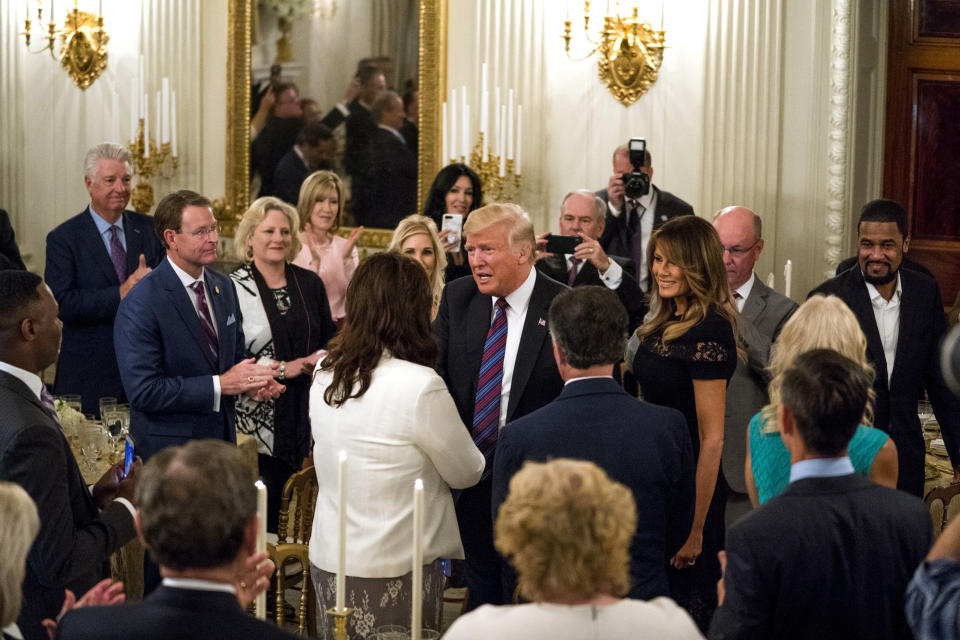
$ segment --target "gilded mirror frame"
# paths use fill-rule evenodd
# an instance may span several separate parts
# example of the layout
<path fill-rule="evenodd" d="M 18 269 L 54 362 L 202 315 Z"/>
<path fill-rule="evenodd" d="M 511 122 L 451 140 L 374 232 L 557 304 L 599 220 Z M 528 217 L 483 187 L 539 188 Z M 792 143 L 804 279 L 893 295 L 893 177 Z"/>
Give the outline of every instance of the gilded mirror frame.
<path fill-rule="evenodd" d="M 225 163 L 226 167 L 226 197 L 213 204 L 225 236 L 233 237 L 240 218 L 249 205 L 249 138 L 251 74 L 250 67 L 252 10 L 253 0 L 228 0 L 227 59 L 227 111 Z M 420 94 L 418 168 L 418 211 L 422 207 L 433 178 L 440 169 L 440 126 L 441 96 L 445 95 L 447 18 L 447 0 L 419 0 L 419 49 L 418 72 Z M 364 247 L 386 247 L 392 234 L 390 230 L 367 229 L 360 243 Z M 342 233 L 349 233 L 349 229 L 341 229 Z"/>

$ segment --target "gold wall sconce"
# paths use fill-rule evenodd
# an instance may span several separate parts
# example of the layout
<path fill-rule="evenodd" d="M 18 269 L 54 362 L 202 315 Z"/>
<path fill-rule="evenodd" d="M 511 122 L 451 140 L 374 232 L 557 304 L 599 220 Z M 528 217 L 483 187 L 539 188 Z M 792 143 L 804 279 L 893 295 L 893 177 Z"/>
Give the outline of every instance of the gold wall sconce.
<path fill-rule="evenodd" d="M 571 60 L 578 61 L 586 60 L 595 54 L 598 54 L 598 74 L 612 95 L 624 106 L 630 106 L 646 93 L 657 80 L 665 46 L 665 32 L 662 28 L 662 4 L 661 9 L 661 29 L 657 30 L 638 17 L 638 8 L 634 6 L 630 17 L 611 15 L 603 16 L 603 29 L 596 37 L 590 36 L 591 0 L 584 0 L 584 36 L 589 46 L 594 47 L 585 55 L 575 59 L 570 53 L 572 27 L 569 12 L 565 21 L 563 38 L 567 55 Z"/>
<path fill-rule="evenodd" d="M 26 47 L 32 53 L 42 53 L 49 50 L 52 58 L 59 61 L 73 81 L 81 90 L 85 90 L 100 76 L 107 66 L 107 44 L 110 38 L 105 31 L 101 4 L 97 15 L 79 10 L 77 0 L 74 0 L 74 8 L 66 14 L 62 28 L 58 30 L 53 18 L 53 4 L 51 0 L 50 7 L 50 20 L 47 24 L 46 34 L 37 39 L 47 42 L 40 50 L 31 49 L 32 24 L 29 9 L 24 24 L 24 32 Z M 42 0 L 36 0 L 36 21 L 39 27 L 43 28 L 43 13 Z M 55 51 L 58 35 L 61 41 L 59 56 Z"/>

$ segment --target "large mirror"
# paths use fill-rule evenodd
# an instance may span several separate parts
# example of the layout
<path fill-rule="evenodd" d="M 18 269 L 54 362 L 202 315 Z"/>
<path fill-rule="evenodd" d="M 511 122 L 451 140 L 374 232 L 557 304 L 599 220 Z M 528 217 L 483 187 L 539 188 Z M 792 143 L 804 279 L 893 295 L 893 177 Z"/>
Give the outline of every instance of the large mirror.
<path fill-rule="evenodd" d="M 443 73 L 446 0 L 410 0 L 406 3 L 387 0 L 361 0 L 354 2 L 312 2 L 313 11 L 296 21 L 286 35 L 291 45 L 292 62 L 283 66 L 284 80 L 291 80 L 310 89 L 301 92 L 301 97 L 317 99 L 323 116 L 341 99 L 359 57 L 394 54 L 391 82 L 399 94 L 405 81 L 415 73 L 419 90 L 417 174 L 418 210 L 438 168 L 439 96 L 443 94 Z M 251 201 L 251 87 L 268 76 L 276 49 L 274 39 L 280 26 L 276 18 L 254 0 L 229 0 L 226 169 L 226 195 L 217 212 L 227 234 L 232 235 L 238 220 Z M 353 20 L 367 20 L 381 40 L 364 55 L 345 55 L 334 38 L 319 38 L 314 36 L 333 26 L 322 21 Z M 389 242 L 391 230 L 367 229 L 360 242 L 362 247 L 383 247 Z M 346 33 L 341 37 L 364 40 L 362 33 Z M 418 56 L 409 55 L 413 42 L 417 43 Z M 327 68 L 335 70 L 322 79 L 320 74 Z M 253 43 L 255 34 L 262 41 Z M 342 144 L 344 134 L 337 132 Z M 323 95 L 311 95 L 310 90 Z"/>

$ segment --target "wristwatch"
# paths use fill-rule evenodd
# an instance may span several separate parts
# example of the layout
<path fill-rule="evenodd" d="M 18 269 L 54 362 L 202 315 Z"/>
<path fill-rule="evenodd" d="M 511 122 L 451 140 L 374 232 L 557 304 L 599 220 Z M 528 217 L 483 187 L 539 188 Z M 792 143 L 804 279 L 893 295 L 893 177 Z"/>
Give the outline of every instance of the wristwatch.
<path fill-rule="evenodd" d="M 285 379 L 285 364 L 287 364 L 283 361 L 280 361 L 279 366 L 279 372 L 278 379 L 282 380 Z"/>

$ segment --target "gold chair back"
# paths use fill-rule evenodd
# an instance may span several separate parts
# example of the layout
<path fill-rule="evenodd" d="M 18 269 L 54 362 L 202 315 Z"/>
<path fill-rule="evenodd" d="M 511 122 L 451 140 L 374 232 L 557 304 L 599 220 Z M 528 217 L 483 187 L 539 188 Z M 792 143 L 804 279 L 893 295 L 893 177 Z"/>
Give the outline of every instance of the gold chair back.
<path fill-rule="evenodd" d="M 285 484 L 282 496 L 278 522 L 278 543 L 296 542 L 307 544 L 311 535 L 314 513 L 318 491 L 317 475 L 312 465 L 292 475 Z"/>
<path fill-rule="evenodd" d="M 935 537 L 939 536 L 948 523 L 960 512 L 960 483 L 954 483 L 935 488 L 928 492 L 924 499 L 930 511 Z"/>

